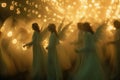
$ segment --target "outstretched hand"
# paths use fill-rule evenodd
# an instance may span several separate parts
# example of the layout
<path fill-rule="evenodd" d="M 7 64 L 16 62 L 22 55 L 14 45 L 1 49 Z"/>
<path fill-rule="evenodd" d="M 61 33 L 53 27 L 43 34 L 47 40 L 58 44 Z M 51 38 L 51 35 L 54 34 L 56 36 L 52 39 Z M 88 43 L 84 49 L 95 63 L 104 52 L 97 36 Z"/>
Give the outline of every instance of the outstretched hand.
<path fill-rule="evenodd" d="M 26 44 L 22 46 L 25 48 L 26 46 L 28 48 L 32 46 L 28 44 Z"/>

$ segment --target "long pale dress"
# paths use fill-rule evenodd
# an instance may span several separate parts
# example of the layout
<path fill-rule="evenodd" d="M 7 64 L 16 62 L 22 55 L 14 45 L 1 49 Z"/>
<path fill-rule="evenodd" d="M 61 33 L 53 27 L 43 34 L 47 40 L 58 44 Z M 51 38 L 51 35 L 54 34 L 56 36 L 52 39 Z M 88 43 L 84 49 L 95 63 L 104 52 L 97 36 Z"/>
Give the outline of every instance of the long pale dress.
<path fill-rule="evenodd" d="M 44 52 L 45 52 L 42 44 L 41 43 L 41 36 L 39 32 L 35 31 L 34 32 L 32 38 L 32 42 L 28 43 L 31 45 L 33 45 L 33 58 L 32 71 L 32 75 L 34 80 L 40 80 L 38 79 L 43 80 L 44 80 L 44 79 L 45 73 L 44 75 L 45 71 L 45 68 L 44 70 L 45 66 L 44 57 Z"/>
<path fill-rule="evenodd" d="M 80 30 L 76 33 L 79 34 L 77 36 L 77 40 L 76 38 L 77 42 L 76 40 L 74 44 L 75 46 L 75 51 L 77 55 L 75 69 L 74 68 L 75 72 L 79 70 L 77 69 L 81 66 L 83 55 L 84 54 L 79 54 L 79 48 L 80 50 L 83 46 L 84 44 L 83 35 L 84 37 L 84 32 Z"/>
<path fill-rule="evenodd" d="M 57 47 L 56 47 L 58 43 L 58 37 L 54 34 L 56 33 L 51 33 L 49 40 L 48 49 L 48 64 L 47 62 L 48 66 L 47 64 L 48 70 L 48 77 L 47 75 L 48 80 L 62 80 L 62 76 L 60 66 L 58 57 L 57 52 Z"/>
<path fill-rule="evenodd" d="M 96 36 L 97 51 L 100 58 L 101 62 L 103 68 L 107 78 L 112 78 L 111 74 L 112 75 L 113 75 L 115 70 L 115 57 L 114 52 L 115 54 L 115 48 L 114 50 L 115 46 L 108 43 L 114 40 L 114 34 L 113 36 L 114 30 L 109 31 L 108 28 L 110 27 L 106 25 L 100 25 L 97 29 L 95 34 Z"/>
<path fill-rule="evenodd" d="M 120 48 L 119 50 L 120 46 L 120 29 L 116 29 L 115 36 L 115 41 L 113 41 L 113 43 L 115 48 L 115 52 L 114 56 L 115 54 L 116 67 L 116 72 L 115 76 L 118 77 L 119 77 L 119 79 L 120 79 L 119 75 L 120 77 Z"/>
<path fill-rule="evenodd" d="M 84 47 L 79 49 L 78 52 L 81 54 L 83 54 L 83 58 L 82 63 L 79 68 L 78 71 L 75 75 L 75 76 L 74 80 L 104 80 L 104 76 L 102 75 L 104 75 L 100 64 L 99 59 L 97 55 L 95 46 L 94 41 L 94 35 L 90 34 L 92 33 L 86 32 L 84 34 L 83 40 L 84 38 Z"/>

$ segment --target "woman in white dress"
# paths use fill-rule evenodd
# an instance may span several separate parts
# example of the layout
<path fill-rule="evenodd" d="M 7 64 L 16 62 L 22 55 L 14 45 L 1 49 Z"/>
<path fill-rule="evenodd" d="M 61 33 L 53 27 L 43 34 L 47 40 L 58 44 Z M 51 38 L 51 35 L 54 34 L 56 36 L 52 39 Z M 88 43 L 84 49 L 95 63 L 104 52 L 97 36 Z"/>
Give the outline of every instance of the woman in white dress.
<path fill-rule="evenodd" d="M 45 74 L 44 75 L 45 69 L 44 70 L 45 66 L 44 62 L 45 64 L 44 59 L 44 51 L 45 53 L 43 46 L 41 42 L 42 42 L 41 32 L 39 28 L 39 25 L 37 23 L 33 23 L 32 26 L 32 28 L 34 31 L 32 38 L 32 41 L 24 45 L 24 47 L 27 46 L 28 47 L 33 46 L 33 57 L 32 72 L 33 80 L 44 80 Z"/>
<path fill-rule="evenodd" d="M 56 29 L 56 25 L 54 24 L 49 24 L 48 26 L 48 30 L 52 33 L 51 34 L 49 38 L 48 49 L 48 64 L 47 62 L 48 66 L 47 64 L 48 70 L 48 77 L 47 75 L 48 80 L 62 80 L 62 73 L 60 67 L 60 65 L 57 53 L 57 46 L 59 43 L 58 35 Z"/>
<path fill-rule="evenodd" d="M 113 45 L 115 50 L 115 55 L 114 53 L 115 57 L 115 62 L 116 66 L 115 69 L 115 73 L 113 74 L 113 78 L 117 78 L 120 79 L 119 75 L 120 77 L 120 48 L 119 50 L 120 44 L 120 21 L 118 20 L 114 20 L 113 24 L 116 29 L 114 37 L 114 41 L 109 42 L 108 44 L 112 44 Z"/>
<path fill-rule="evenodd" d="M 76 51 L 77 50 L 83 47 L 84 39 L 83 41 L 84 32 L 80 29 L 80 25 L 81 26 L 84 24 L 80 22 L 78 23 L 77 24 L 77 28 L 78 30 L 77 35 L 77 39 L 72 43 L 75 47 Z M 82 54 L 78 54 L 77 52 L 76 64 L 75 65 L 74 72 L 76 72 L 80 66 L 80 65 L 82 62 L 82 56 L 83 58 Z"/>
<path fill-rule="evenodd" d="M 97 55 L 95 44 L 95 38 L 94 33 L 89 23 L 88 22 L 84 22 L 82 26 L 78 26 L 79 28 L 80 29 L 84 32 L 83 37 L 84 42 L 83 43 L 83 47 L 78 49 L 78 50 L 75 51 L 79 54 L 82 54 L 83 56 L 82 62 L 76 74 L 75 73 L 75 77 L 74 80 L 104 80 L 104 76 L 101 65 L 99 61 L 99 57 Z"/>

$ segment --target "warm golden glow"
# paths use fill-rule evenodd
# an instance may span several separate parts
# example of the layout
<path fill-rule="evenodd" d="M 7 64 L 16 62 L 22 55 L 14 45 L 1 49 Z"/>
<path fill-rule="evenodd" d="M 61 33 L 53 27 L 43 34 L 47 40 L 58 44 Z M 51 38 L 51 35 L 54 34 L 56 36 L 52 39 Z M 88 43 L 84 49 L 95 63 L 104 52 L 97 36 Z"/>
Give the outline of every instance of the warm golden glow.
<path fill-rule="evenodd" d="M 65 19 L 65 24 L 71 21 L 73 22 L 73 25 L 70 26 L 69 31 L 67 34 L 74 32 L 76 25 L 74 25 L 78 22 L 84 22 L 86 21 L 92 23 L 90 24 L 98 23 L 100 24 L 105 21 L 108 20 L 108 24 L 107 33 L 110 34 L 108 33 L 112 34 L 112 31 L 115 30 L 115 29 L 112 24 L 110 24 L 112 20 L 120 18 L 120 5 L 119 0 L 40 0 L 44 2 L 44 9 L 43 9 L 45 13 L 44 14 L 40 11 L 43 11 L 40 9 L 42 5 L 40 4 L 34 3 L 36 2 L 31 2 L 30 0 L 26 0 L 26 4 L 34 8 L 29 8 L 25 6 L 21 8 L 23 8 L 24 12 L 28 12 L 27 16 L 37 15 L 35 16 L 44 22 L 42 24 L 46 23 L 50 21 L 52 21 L 56 23 L 58 26 L 64 17 Z M 20 6 L 20 5 L 22 6 L 22 4 L 16 1 L 12 1 L 10 7 L 9 5 L 10 10 L 15 10 L 16 14 L 21 14 L 22 12 Z M 7 32 L 7 36 L 13 38 L 13 33 L 14 32 L 11 31 Z M 1 7 L 7 7 L 7 3 L 1 3 Z M 13 44 L 16 44 L 18 40 L 14 39 L 12 41 Z M 45 40 L 44 43 L 45 46 L 49 45 L 48 44 L 47 40 Z M 32 33 L 31 30 L 28 30 L 29 33 Z M 27 49 L 22 47 L 23 50 L 25 50 Z M 95 28 L 94 26 L 93 24 L 93 28 Z M 2 28 L 1 30 L 3 30 Z"/>
<path fill-rule="evenodd" d="M 107 36 L 112 35 L 110 36 L 114 35 L 113 32 L 113 31 L 117 29 L 112 25 L 110 24 L 109 23 L 106 31 L 109 35 Z"/>
<path fill-rule="evenodd" d="M 44 22 L 47 22 L 47 19 L 44 19 Z"/>
<path fill-rule="evenodd" d="M 38 17 L 39 18 L 42 16 L 39 14 Z"/>
<path fill-rule="evenodd" d="M 12 41 L 13 44 L 16 44 L 17 42 L 16 38 L 15 40 L 14 38 Z"/>
<path fill-rule="evenodd" d="M 7 5 L 7 3 L 1 3 L 1 7 L 5 8 Z"/>
<path fill-rule="evenodd" d="M 31 69 L 27 67 L 29 66 L 24 66 L 25 64 L 29 62 L 25 62 L 28 58 L 31 60 L 28 60 L 32 62 L 32 57 L 33 53 L 32 48 L 22 46 L 32 40 L 32 38 L 34 30 L 32 30 L 32 24 L 33 22 L 37 22 L 38 23 L 41 30 L 41 32 L 47 27 L 49 23 L 55 23 L 56 27 L 58 27 L 64 18 L 64 26 L 62 26 L 62 28 L 67 24 L 71 22 L 72 22 L 65 34 L 63 34 L 65 39 L 60 39 L 60 43 L 62 43 L 63 49 L 65 45 L 66 52 L 69 54 L 64 54 L 63 52 L 63 57 L 61 59 L 65 58 L 65 60 L 66 62 L 68 57 L 70 63 L 76 60 L 77 60 L 75 50 L 74 48 L 77 48 L 77 46 L 73 48 L 74 44 L 72 46 L 72 48 L 69 43 L 74 42 L 75 42 L 78 37 L 77 23 L 80 22 L 89 22 L 92 26 L 93 30 L 96 32 L 98 28 L 101 24 L 105 23 L 105 29 L 103 32 L 104 35 L 103 36 L 101 32 L 100 38 L 98 37 L 99 40 L 97 44 L 101 43 L 100 44 L 99 47 L 103 46 L 106 42 L 112 41 L 112 39 L 114 39 L 115 34 L 115 30 L 116 30 L 113 26 L 113 20 L 117 20 L 116 19 L 120 20 L 120 0 L 24 0 L 23 2 L 15 0 L 12 1 L 8 4 L 7 5 L 8 1 L 6 0 L 6 3 L 0 3 L 0 8 L 5 9 L 1 11 L 3 11 L 10 10 L 8 14 L 5 14 L 5 16 L 12 15 L 12 16 L 5 20 L 4 24 L 2 25 L 1 30 L 3 34 L 2 39 L 3 43 L 6 42 L 4 43 L 6 44 L 1 44 L 5 46 L 5 49 L 2 50 L 9 50 L 7 51 L 2 51 L 12 55 L 9 62 L 13 62 L 15 59 L 16 53 L 19 58 L 16 58 L 16 60 L 18 68 L 20 68 L 19 70 L 25 70 L 25 68 Z M 40 46 L 41 44 L 45 49 L 46 53 L 48 50 L 46 49 L 48 46 L 49 40 L 49 36 L 46 36 L 41 39 L 47 38 L 45 40 L 40 42 Z M 107 52 L 106 51 L 107 55 L 105 54 L 104 58 L 108 56 L 108 59 L 110 59 L 111 55 L 111 53 Z M 19 59 L 21 64 L 23 60 L 23 66 L 26 67 L 22 69 L 21 66 L 19 67 Z M 98 52 L 101 51 L 102 50 L 98 48 Z M 104 38 L 103 43 L 102 41 L 102 37 Z M 61 53 L 62 53 L 62 51 L 57 51 Z M 14 60 L 12 61 L 12 56 L 13 58 Z M 28 53 L 29 54 L 24 54 L 24 53 Z M 101 52 L 100 53 L 100 55 L 102 55 Z M 22 72 L 24 71 L 20 71 L 18 72 Z M 67 57 L 65 56 L 64 55 L 67 55 Z M 106 47 L 109 48 L 109 46 Z M 60 54 L 60 55 L 61 56 L 62 54 Z M 26 55 L 27 57 L 24 56 Z M 110 62 L 112 61 L 111 59 Z M 17 17 L 16 15 L 17 13 Z M 27 15 L 27 19 L 26 17 Z M 106 28 L 107 26 L 107 30 Z"/>
<path fill-rule="evenodd" d="M 24 7 L 24 11 L 27 11 L 27 9 L 28 8 Z"/>
<path fill-rule="evenodd" d="M 7 34 L 8 37 L 11 37 L 13 35 L 12 31 L 9 31 Z"/>
<path fill-rule="evenodd" d="M 10 7 L 10 10 L 14 10 L 14 6 L 12 4 Z"/>
<path fill-rule="evenodd" d="M 48 47 L 48 40 L 44 40 L 43 43 L 44 48 Z"/>
<path fill-rule="evenodd" d="M 22 44 L 22 51 L 23 49 L 24 51 L 27 50 L 27 47 L 23 47 L 25 44 Z"/>
<path fill-rule="evenodd" d="M 108 26 L 107 30 L 109 31 L 116 30 L 111 24 L 110 26 Z"/>
<path fill-rule="evenodd" d="M 3 27 L 1 28 L 0 29 L 1 33 L 2 32 L 6 29 Z"/>
<path fill-rule="evenodd" d="M 16 14 L 21 14 L 22 12 L 21 13 L 21 8 L 26 12 L 28 12 L 27 16 L 31 16 L 36 15 L 37 18 L 41 18 L 41 16 L 48 16 L 42 18 L 45 23 L 46 21 L 47 23 L 48 19 L 52 21 L 60 22 L 61 20 L 61 19 L 65 18 L 69 21 L 71 20 L 75 22 L 86 21 L 90 22 L 91 23 L 97 22 L 100 23 L 105 20 L 108 19 L 116 19 L 120 18 L 120 5 L 119 0 L 69 0 L 71 1 L 67 0 L 40 0 L 45 3 L 43 4 L 45 5 L 39 4 L 39 0 L 37 4 L 37 2 L 29 1 L 31 0 L 27 0 L 25 1 L 26 5 L 32 6 L 30 7 L 32 8 L 25 7 L 27 6 L 21 7 L 23 5 L 22 4 L 16 1 L 12 1 L 10 7 L 9 5 L 10 10 L 15 10 L 16 12 Z M 3 2 L 2 4 L 1 2 L 1 7 L 7 7 L 7 3 Z M 42 13 L 41 6 L 44 6 L 43 12 L 45 12 L 45 14 L 43 15 L 40 14 Z"/>
<path fill-rule="evenodd" d="M 72 1 L 64 0 L 65 1 L 59 0 L 41 0 L 44 2 L 51 5 L 51 8 L 52 6 L 54 10 L 53 12 L 55 13 L 51 13 L 51 11 L 48 6 L 45 6 L 45 8 L 48 14 L 49 13 L 54 14 L 52 15 L 56 18 L 59 18 L 56 20 L 60 20 L 65 17 L 65 18 L 69 20 L 73 20 L 74 22 L 78 22 L 82 20 L 84 21 L 88 21 L 92 23 L 95 22 L 99 22 L 99 23 L 103 21 L 103 20 L 110 19 L 118 18 L 119 16 L 119 14 L 120 10 L 118 1 L 114 0 L 70 0 Z M 44 18 L 46 19 L 49 17 Z M 46 20 L 43 21 L 46 22 Z M 117 10 L 117 14 L 116 12 Z M 54 18 L 53 20 L 55 20 Z"/>
<path fill-rule="evenodd" d="M 21 12 L 20 13 L 20 8 L 17 8 L 16 10 L 16 14 L 20 14 Z"/>

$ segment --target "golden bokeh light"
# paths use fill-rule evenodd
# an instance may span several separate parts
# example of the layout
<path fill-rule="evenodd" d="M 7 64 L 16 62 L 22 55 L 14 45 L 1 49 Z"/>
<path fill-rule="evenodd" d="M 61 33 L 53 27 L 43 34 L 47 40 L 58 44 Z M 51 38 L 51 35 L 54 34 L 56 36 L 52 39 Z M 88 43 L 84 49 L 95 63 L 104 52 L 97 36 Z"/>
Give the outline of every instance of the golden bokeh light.
<path fill-rule="evenodd" d="M 112 21 L 120 18 L 120 4 L 119 2 L 120 0 L 42 0 L 37 2 L 29 1 L 31 0 L 26 0 L 25 3 L 28 6 L 24 6 L 20 3 L 15 1 L 12 1 L 10 6 L 9 7 L 11 11 L 15 10 L 15 14 L 19 15 L 23 15 L 25 11 L 26 16 L 29 17 L 33 16 L 36 20 L 36 18 L 40 19 L 41 23 L 44 24 L 51 22 L 55 22 L 56 26 L 57 24 L 58 26 L 65 17 L 65 24 L 72 21 L 73 22 L 69 29 L 69 32 L 66 34 L 68 35 L 73 32 L 74 32 L 76 25 L 79 22 L 84 22 L 86 21 L 91 23 L 94 30 L 97 29 L 95 25 L 103 23 L 106 21 L 109 21 L 105 24 L 107 24 L 107 32 L 111 34 L 108 35 L 111 35 L 113 30 L 117 30 L 113 27 Z M 13 33 L 12 31 L 8 31 L 7 33 L 7 37 L 12 37 L 13 39 Z M 2 2 L 1 7 L 7 7 L 7 3 L 3 3 Z M 14 39 L 12 41 L 13 44 L 16 44 L 18 40 Z M 45 40 L 44 45 L 47 45 L 47 43 Z M 23 50 L 25 50 L 27 49 L 22 47 Z M 32 33 L 31 31 L 28 32 Z M 22 11 L 23 9 L 23 13 Z M 43 3 L 40 3 L 41 2 Z M 20 7 L 21 6 L 23 7 Z"/>
<path fill-rule="evenodd" d="M 14 44 L 18 43 L 17 42 L 17 39 L 13 39 L 12 42 Z"/>
<path fill-rule="evenodd" d="M 14 10 L 14 6 L 12 4 L 10 7 L 10 10 Z"/>
<path fill-rule="evenodd" d="M 109 25 L 107 29 L 108 31 L 115 30 L 117 29 L 111 25 L 110 26 Z"/>
<path fill-rule="evenodd" d="M 12 31 L 9 31 L 7 34 L 8 37 L 12 37 L 13 34 Z"/>
<path fill-rule="evenodd" d="M 3 7 L 3 8 L 7 7 L 7 3 L 3 2 L 5 3 L 1 3 L 1 7 Z"/>

